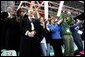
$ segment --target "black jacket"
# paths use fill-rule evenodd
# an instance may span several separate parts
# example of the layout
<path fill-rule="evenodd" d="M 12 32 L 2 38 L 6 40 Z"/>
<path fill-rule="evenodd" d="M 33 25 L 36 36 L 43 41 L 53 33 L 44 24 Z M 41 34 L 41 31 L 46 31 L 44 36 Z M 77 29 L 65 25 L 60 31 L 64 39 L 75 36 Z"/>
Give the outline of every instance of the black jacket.
<path fill-rule="evenodd" d="M 27 36 L 25 36 L 25 34 L 27 30 L 31 32 L 32 31 L 31 28 L 31 23 L 26 15 L 21 21 L 20 27 L 21 35 L 25 37 L 29 37 Z M 37 37 L 39 39 L 35 39 L 41 41 L 42 39 L 42 29 L 43 29 L 41 25 L 40 24 L 39 20 L 35 19 L 32 20 L 34 21 L 32 21 L 34 25 L 35 30 L 34 28 L 35 32 L 36 30 L 36 35 L 33 37 Z"/>
<path fill-rule="evenodd" d="M 37 20 L 33 20 L 34 28 L 36 29 L 34 29 L 36 32 L 35 36 L 33 38 L 29 38 L 31 37 L 25 35 L 26 31 L 29 30 L 27 31 L 32 31 L 31 28 L 31 23 L 26 15 L 22 20 L 20 24 L 21 37 L 20 46 L 20 56 L 40 56 L 41 54 L 41 49 L 40 51 L 41 47 L 40 49 L 40 43 L 43 38 L 42 35 L 42 28 L 43 30 L 42 26 L 41 26 L 39 21 Z"/>

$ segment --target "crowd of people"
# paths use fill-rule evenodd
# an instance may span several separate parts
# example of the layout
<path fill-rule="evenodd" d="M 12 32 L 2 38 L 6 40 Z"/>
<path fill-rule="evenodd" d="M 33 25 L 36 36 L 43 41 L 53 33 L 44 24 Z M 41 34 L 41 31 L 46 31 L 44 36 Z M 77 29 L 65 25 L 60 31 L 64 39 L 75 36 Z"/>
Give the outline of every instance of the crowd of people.
<path fill-rule="evenodd" d="M 53 47 L 54 51 L 54 56 L 73 56 L 75 55 L 74 46 L 74 42 L 77 45 L 78 49 L 78 54 L 82 54 L 79 52 L 84 52 L 83 44 L 82 41 L 81 36 L 82 32 L 79 29 L 82 24 L 81 20 L 78 19 L 74 20 L 74 18 L 72 16 L 70 11 L 66 12 L 67 11 L 62 10 L 60 17 L 55 17 L 51 16 L 48 20 L 44 17 L 40 16 L 39 11 L 38 9 L 28 9 L 30 10 L 23 8 L 21 8 L 16 11 L 11 11 L 11 8 L 9 7 L 7 12 L 1 12 L 1 19 L 0 24 L 1 22 L 1 28 L 0 26 L 1 30 L 0 34 L 1 42 L 1 50 L 3 49 L 12 50 L 16 50 L 16 51 L 19 55 L 20 56 L 50 56 L 50 49 L 49 45 L 51 45 Z M 47 48 L 45 49 L 43 44 L 43 49 L 40 42 L 43 40 L 44 37 L 46 40 L 46 46 Z M 62 46 L 64 49 L 64 54 L 62 51 Z"/>

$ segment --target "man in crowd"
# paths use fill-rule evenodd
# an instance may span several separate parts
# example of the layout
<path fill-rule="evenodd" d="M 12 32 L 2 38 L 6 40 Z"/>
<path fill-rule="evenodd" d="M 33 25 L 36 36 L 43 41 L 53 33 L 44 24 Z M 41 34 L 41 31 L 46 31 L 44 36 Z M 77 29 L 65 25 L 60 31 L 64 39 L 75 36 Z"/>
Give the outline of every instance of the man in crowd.
<path fill-rule="evenodd" d="M 62 12 L 60 18 L 61 19 L 63 19 L 63 22 L 61 23 L 62 29 L 61 33 L 62 33 L 63 40 L 65 48 L 64 56 L 73 56 L 74 54 L 74 45 L 73 47 L 74 43 L 73 45 L 73 39 L 72 34 L 70 30 L 70 24 L 72 21 L 72 19 L 71 12 L 68 12 L 68 15 L 66 12 Z"/>
<path fill-rule="evenodd" d="M 28 12 L 28 16 L 23 17 L 23 19 L 22 19 L 20 27 L 21 27 L 21 37 L 20 50 L 20 56 L 41 56 L 41 51 L 40 42 L 42 39 L 42 28 L 39 21 L 38 20 L 34 18 L 34 14 L 32 10 L 29 10 Z"/>

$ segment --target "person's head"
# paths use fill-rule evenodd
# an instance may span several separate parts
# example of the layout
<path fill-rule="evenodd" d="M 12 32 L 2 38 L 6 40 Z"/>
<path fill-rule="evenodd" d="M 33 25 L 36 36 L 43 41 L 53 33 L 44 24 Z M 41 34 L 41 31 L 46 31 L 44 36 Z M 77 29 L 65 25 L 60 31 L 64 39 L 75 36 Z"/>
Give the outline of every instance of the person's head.
<path fill-rule="evenodd" d="M 21 11 L 21 16 L 24 16 L 28 11 L 28 9 L 27 8 L 23 8 L 22 6 Z"/>
<path fill-rule="evenodd" d="M 45 27 L 45 21 L 44 17 L 40 17 L 39 19 L 41 27 L 42 25 L 44 29 Z"/>
<path fill-rule="evenodd" d="M 10 12 L 12 10 L 11 7 L 7 7 L 7 12 Z"/>
<path fill-rule="evenodd" d="M 28 13 L 28 15 L 32 17 L 34 14 L 33 10 L 29 10 Z"/>
<path fill-rule="evenodd" d="M 15 16 L 14 15 L 15 13 L 13 8 L 9 7 L 7 7 L 7 11 L 9 15 L 9 17 Z"/>
<path fill-rule="evenodd" d="M 45 17 L 40 17 L 40 21 L 41 23 L 45 21 L 44 18 Z"/>
<path fill-rule="evenodd" d="M 52 18 L 50 21 L 51 24 L 54 24 L 55 23 L 55 19 Z"/>
<path fill-rule="evenodd" d="M 22 10 L 20 15 L 23 16 L 25 15 L 25 12 L 23 11 Z"/>

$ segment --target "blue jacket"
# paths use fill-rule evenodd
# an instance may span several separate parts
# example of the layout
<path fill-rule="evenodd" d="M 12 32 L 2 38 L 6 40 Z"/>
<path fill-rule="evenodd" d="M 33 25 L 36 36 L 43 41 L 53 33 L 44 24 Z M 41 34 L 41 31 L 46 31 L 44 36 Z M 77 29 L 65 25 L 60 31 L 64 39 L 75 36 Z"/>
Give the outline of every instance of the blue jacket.
<path fill-rule="evenodd" d="M 49 24 L 48 27 L 51 33 L 51 38 L 54 39 L 61 39 L 60 30 L 61 32 L 61 26 L 56 24 L 54 25 Z"/>

